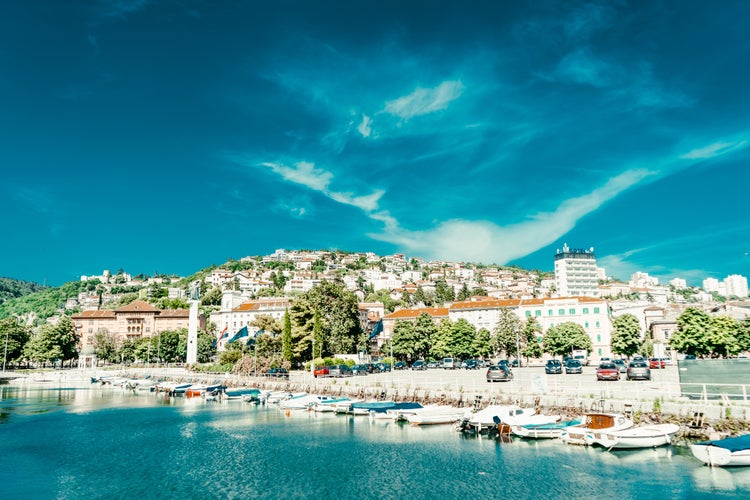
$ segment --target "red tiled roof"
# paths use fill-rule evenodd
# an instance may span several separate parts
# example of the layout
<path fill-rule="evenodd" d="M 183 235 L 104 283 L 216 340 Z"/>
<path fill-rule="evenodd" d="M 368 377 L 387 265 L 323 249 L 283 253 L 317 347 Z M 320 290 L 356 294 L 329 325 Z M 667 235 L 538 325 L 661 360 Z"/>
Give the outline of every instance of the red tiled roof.
<path fill-rule="evenodd" d="M 144 301 L 140 300 L 137 300 L 129 304 L 121 307 L 115 310 L 115 311 L 119 313 L 126 312 L 159 312 L 159 310 L 153 306 Z"/>
<path fill-rule="evenodd" d="M 90 310 L 75 314 L 71 316 L 72 320 L 82 319 L 86 319 L 105 318 L 109 319 L 111 318 L 115 318 L 115 314 L 113 310 Z"/>
<path fill-rule="evenodd" d="M 232 310 L 238 312 L 245 312 L 259 310 L 261 309 L 261 306 L 282 307 L 286 307 L 289 305 L 289 301 L 286 299 L 278 299 L 274 300 L 250 301 L 241 304 L 237 307 Z"/>
<path fill-rule="evenodd" d="M 449 312 L 449 308 L 432 307 L 434 308 L 407 309 L 403 309 L 384 316 L 384 319 L 391 319 L 395 320 L 400 319 L 415 319 L 423 313 L 427 314 L 434 318 L 443 317 L 447 317 Z"/>

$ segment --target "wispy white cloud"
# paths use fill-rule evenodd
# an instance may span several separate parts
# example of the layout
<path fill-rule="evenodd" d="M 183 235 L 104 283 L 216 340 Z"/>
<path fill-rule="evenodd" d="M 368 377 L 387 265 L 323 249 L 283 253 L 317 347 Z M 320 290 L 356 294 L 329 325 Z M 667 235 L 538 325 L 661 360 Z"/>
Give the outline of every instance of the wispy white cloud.
<path fill-rule="evenodd" d="M 586 48 L 580 48 L 564 56 L 558 64 L 554 73 L 556 79 L 567 82 L 590 85 L 596 87 L 609 87 L 612 83 L 614 69 L 607 63 L 596 57 Z"/>
<path fill-rule="evenodd" d="M 358 125 L 357 129 L 362 136 L 366 138 L 370 137 L 371 133 L 371 125 L 372 119 L 368 116 L 362 113 L 362 122 Z"/>
<path fill-rule="evenodd" d="M 446 109 L 450 103 L 460 97 L 464 89 L 464 85 L 459 81 L 446 81 L 433 88 L 418 88 L 408 95 L 386 102 L 384 111 L 401 118 L 407 120 L 413 117 L 427 114 Z"/>
<path fill-rule="evenodd" d="M 627 171 L 609 180 L 605 184 L 588 194 L 563 201 L 554 212 L 538 214 L 526 221 L 504 227 L 488 221 L 451 220 L 441 223 L 433 229 L 420 231 L 410 231 L 402 229 L 395 220 L 390 220 L 390 224 L 383 233 L 369 235 L 375 239 L 396 244 L 401 248 L 429 258 L 448 258 L 475 261 L 505 263 L 533 252 L 553 242 L 563 236 L 584 216 L 594 211 L 609 200 L 653 174 L 649 171 L 637 169 Z"/>
<path fill-rule="evenodd" d="M 680 156 L 681 159 L 694 160 L 710 159 L 725 155 L 745 148 L 749 145 L 747 140 L 737 140 L 735 141 L 719 141 L 703 147 L 691 150 L 687 153 Z"/>
<path fill-rule="evenodd" d="M 385 192 L 380 189 L 366 195 L 356 195 L 352 193 L 332 190 L 330 185 L 334 178 L 332 173 L 323 169 L 316 168 L 314 164 L 309 162 L 298 162 L 293 166 L 270 162 L 260 164 L 270 169 L 286 180 L 309 188 L 322 194 L 339 203 L 356 207 L 368 213 L 378 210 L 379 201 Z"/>
<path fill-rule="evenodd" d="M 144 8 L 149 4 L 151 0 L 99 0 L 99 6 L 102 17 L 125 17 Z"/>

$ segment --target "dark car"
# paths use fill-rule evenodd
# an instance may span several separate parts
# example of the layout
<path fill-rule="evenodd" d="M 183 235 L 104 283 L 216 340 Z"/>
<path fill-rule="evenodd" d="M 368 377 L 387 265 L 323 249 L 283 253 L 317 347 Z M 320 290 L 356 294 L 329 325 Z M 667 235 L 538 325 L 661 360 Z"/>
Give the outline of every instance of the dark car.
<path fill-rule="evenodd" d="M 406 362 L 402 361 L 398 361 L 393 365 L 394 370 L 404 370 L 404 369 L 408 368 L 408 366 Z"/>
<path fill-rule="evenodd" d="M 565 374 L 582 374 L 582 366 L 579 360 L 573 359 L 569 359 L 565 365 Z"/>
<path fill-rule="evenodd" d="M 517 368 L 522 366 L 522 362 L 518 359 L 514 359 L 511 363 L 510 367 Z"/>
<path fill-rule="evenodd" d="M 479 367 L 477 361 L 473 359 L 469 359 L 462 362 L 461 367 L 464 369 L 478 369 Z"/>
<path fill-rule="evenodd" d="M 563 368 L 562 364 L 560 360 L 550 359 L 552 360 L 548 360 L 545 366 L 545 374 L 562 374 Z"/>
<path fill-rule="evenodd" d="M 379 362 L 375 364 L 379 372 L 390 372 L 391 370 L 391 366 L 389 363 Z"/>
<path fill-rule="evenodd" d="M 619 372 L 622 373 L 626 373 L 627 369 L 627 366 L 624 360 L 617 358 L 619 359 L 613 359 L 612 361 L 617 367 Z"/>
<path fill-rule="evenodd" d="M 597 380 L 601 381 L 604 380 L 619 380 L 619 371 L 616 365 L 610 361 L 600 363 L 600 364 L 596 371 Z"/>
<path fill-rule="evenodd" d="M 352 376 L 353 372 L 349 366 L 344 364 L 334 365 L 329 367 L 329 377 L 345 377 Z"/>
<path fill-rule="evenodd" d="M 417 360 L 412 364 L 411 369 L 414 370 L 426 370 L 427 368 L 427 364 L 422 360 Z"/>
<path fill-rule="evenodd" d="M 648 365 L 645 361 L 631 361 L 628 366 L 626 374 L 627 379 L 630 380 L 640 379 L 643 380 L 651 380 L 651 376 L 650 369 Z"/>
<path fill-rule="evenodd" d="M 356 364 L 351 367 L 352 373 L 354 375 L 367 375 L 369 372 L 369 368 L 367 364 Z"/>
<path fill-rule="evenodd" d="M 280 378 L 289 379 L 289 373 L 286 369 L 282 368 L 271 368 L 270 370 L 266 371 L 263 375 L 270 378 Z"/>
<path fill-rule="evenodd" d="M 512 380 L 513 376 L 509 369 L 501 365 L 492 365 L 488 367 L 486 374 L 486 378 L 487 382 L 506 381 Z"/>

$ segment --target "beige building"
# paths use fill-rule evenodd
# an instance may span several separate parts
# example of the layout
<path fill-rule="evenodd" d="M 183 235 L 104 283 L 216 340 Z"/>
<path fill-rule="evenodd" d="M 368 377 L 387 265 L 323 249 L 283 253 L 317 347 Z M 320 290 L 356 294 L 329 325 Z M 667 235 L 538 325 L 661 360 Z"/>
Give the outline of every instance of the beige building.
<path fill-rule="evenodd" d="M 158 309 L 144 301 L 138 300 L 114 310 L 85 311 L 72 316 L 72 321 L 81 341 L 81 347 L 94 346 L 96 333 L 107 333 L 114 334 L 118 342 L 153 336 L 164 331 L 171 331 L 188 327 L 189 310 L 164 310 Z M 204 314 L 199 314 L 199 329 L 205 330 L 206 324 Z"/>

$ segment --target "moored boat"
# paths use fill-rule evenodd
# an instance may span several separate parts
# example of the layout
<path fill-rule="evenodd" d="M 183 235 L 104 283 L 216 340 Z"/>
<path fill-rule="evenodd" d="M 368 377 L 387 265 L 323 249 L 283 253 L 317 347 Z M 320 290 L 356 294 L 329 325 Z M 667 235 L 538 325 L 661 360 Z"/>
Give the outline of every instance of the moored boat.
<path fill-rule="evenodd" d="M 465 416 L 458 426 L 459 430 L 471 432 L 485 432 L 498 431 L 505 434 L 510 433 L 510 426 L 517 425 L 523 425 L 546 424 L 555 422 L 559 420 L 560 416 L 553 416 L 537 414 L 536 408 L 522 408 L 516 405 L 491 405 L 483 409 Z"/>
<path fill-rule="evenodd" d="M 750 434 L 740 436 L 691 444 L 690 447 L 693 456 L 705 464 L 711 466 L 750 466 Z"/>
<path fill-rule="evenodd" d="M 232 400 L 242 400 L 247 401 L 248 397 L 253 398 L 259 398 L 260 394 L 260 390 L 256 388 L 240 387 L 236 387 L 230 388 L 228 387 L 223 389 L 222 396 L 223 399 Z"/>
<path fill-rule="evenodd" d="M 571 426 L 578 425 L 581 423 L 581 419 L 574 419 L 544 424 L 538 424 L 516 425 L 512 426 L 512 433 L 520 437 L 532 439 L 550 439 L 559 438 L 564 430 Z"/>
<path fill-rule="evenodd" d="M 454 423 L 460 419 L 464 414 L 465 410 L 458 407 L 439 405 L 425 407 L 407 416 L 407 421 L 413 425 L 417 426 L 422 425 L 430 425 L 449 424 Z"/>
<path fill-rule="evenodd" d="M 559 438 L 567 444 L 582 445 L 586 445 L 586 435 L 593 432 L 615 432 L 631 428 L 634 422 L 622 414 L 604 413 L 588 413 L 584 415 L 581 424 L 570 426 L 563 430 Z"/>
<path fill-rule="evenodd" d="M 672 436 L 678 432 L 680 428 L 678 425 L 666 423 L 668 424 L 661 424 L 645 425 L 617 431 L 592 431 L 586 434 L 585 438 L 587 445 L 599 445 L 609 449 L 631 449 L 656 447 L 670 444 Z"/>

